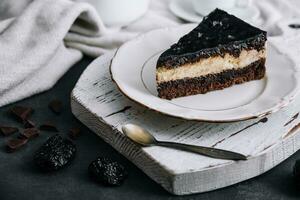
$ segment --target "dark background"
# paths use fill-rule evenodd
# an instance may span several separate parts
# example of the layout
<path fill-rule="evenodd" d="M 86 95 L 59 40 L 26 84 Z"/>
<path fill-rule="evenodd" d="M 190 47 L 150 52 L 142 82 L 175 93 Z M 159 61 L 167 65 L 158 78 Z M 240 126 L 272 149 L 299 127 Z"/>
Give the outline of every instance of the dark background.
<path fill-rule="evenodd" d="M 5 148 L 5 142 L 10 138 L 17 137 L 17 134 L 9 137 L 4 137 L 0 136 L 0 200 L 83 200 L 106 199 L 110 200 L 155 199 L 203 199 L 207 200 L 238 199 L 249 199 L 253 200 L 260 199 L 300 199 L 300 187 L 293 181 L 292 174 L 292 168 L 296 159 L 300 157 L 299 152 L 281 164 L 270 171 L 256 178 L 219 190 L 196 195 L 182 196 L 175 196 L 170 194 L 149 178 L 141 171 L 83 125 L 72 115 L 70 107 L 70 93 L 80 75 L 92 59 L 86 57 L 72 68 L 50 91 L 37 95 L 12 105 L 0 108 L 0 124 L 16 126 L 22 127 L 22 125 L 16 122 L 7 114 L 7 110 L 11 107 L 15 105 L 31 106 L 36 110 L 31 119 L 38 125 L 48 120 L 55 122 L 61 133 L 66 136 L 71 127 L 80 127 L 82 131 L 82 135 L 75 141 L 78 151 L 75 159 L 70 166 L 54 173 L 43 173 L 36 169 L 32 161 L 33 154 L 46 139 L 56 133 L 46 132 L 42 132 L 39 137 L 30 141 L 25 147 L 14 153 L 6 153 Z M 106 187 L 98 184 L 91 181 L 87 173 L 87 168 L 90 162 L 99 156 L 107 156 L 122 163 L 127 169 L 129 173 L 129 177 L 121 187 Z M 56 115 L 48 109 L 48 102 L 55 98 L 62 100 L 64 104 L 64 109 L 61 115 Z"/>

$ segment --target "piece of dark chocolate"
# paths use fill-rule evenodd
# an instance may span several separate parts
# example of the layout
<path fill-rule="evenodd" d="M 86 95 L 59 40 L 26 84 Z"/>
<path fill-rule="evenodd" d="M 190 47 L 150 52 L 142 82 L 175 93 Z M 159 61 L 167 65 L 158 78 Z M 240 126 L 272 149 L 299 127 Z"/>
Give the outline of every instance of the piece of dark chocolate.
<path fill-rule="evenodd" d="M 75 127 L 73 128 L 71 128 L 69 132 L 69 137 L 72 139 L 77 139 L 81 133 L 81 130 L 79 128 Z"/>
<path fill-rule="evenodd" d="M 58 130 L 54 123 L 49 121 L 46 122 L 40 126 L 40 130 L 47 131 L 58 132 Z"/>
<path fill-rule="evenodd" d="M 7 151 L 9 152 L 13 152 L 19 149 L 27 143 L 28 139 L 24 138 L 15 138 L 17 139 L 12 139 L 8 140 L 7 145 L 6 143 Z"/>
<path fill-rule="evenodd" d="M 49 104 L 48 106 L 50 110 L 51 110 L 56 114 L 60 114 L 62 110 L 63 105 L 61 101 L 57 99 L 53 100 L 49 103 Z"/>
<path fill-rule="evenodd" d="M 40 132 L 37 128 L 28 128 L 24 130 L 22 134 L 21 132 L 21 136 L 28 139 L 31 139 L 39 136 Z"/>
<path fill-rule="evenodd" d="M 29 118 L 33 112 L 33 109 L 29 107 L 17 106 L 14 107 L 10 109 L 10 113 L 17 119 L 22 122 L 23 122 Z"/>
<path fill-rule="evenodd" d="M 35 123 L 32 121 L 28 119 L 27 119 L 23 122 L 24 128 L 34 128 L 35 127 Z"/>
<path fill-rule="evenodd" d="M 15 133 L 18 132 L 18 128 L 14 127 L 4 126 L 0 126 L 0 131 L 3 136 L 7 136 Z"/>

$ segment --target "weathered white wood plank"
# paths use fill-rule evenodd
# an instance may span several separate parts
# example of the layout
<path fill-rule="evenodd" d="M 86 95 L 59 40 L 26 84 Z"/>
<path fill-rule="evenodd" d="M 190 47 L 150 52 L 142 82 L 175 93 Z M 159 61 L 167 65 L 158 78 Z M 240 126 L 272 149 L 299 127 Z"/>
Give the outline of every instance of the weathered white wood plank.
<path fill-rule="evenodd" d="M 71 104 L 74 115 L 92 130 L 139 167 L 149 176 L 171 193 L 179 195 L 195 193 L 208 191 L 228 186 L 259 175 L 274 167 L 294 153 L 300 148 L 300 135 L 298 128 L 300 121 L 300 97 L 288 107 L 265 118 L 233 123 L 218 124 L 189 121 L 169 117 L 144 108 L 129 100 L 121 94 L 111 80 L 108 68 L 112 54 L 101 57 L 91 64 L 83 74 L 72 93 Z M 141 125 L 147 129 L 159 140 L 175 141 L 189 144 L 209 146 L 240 152 L 249 156 L 249 160 L 239 162 L 215 159 L 177 150 L 161 147 L 140 147 L 128 140 L 121 132 L 121 126 L 131 122 Z"/>

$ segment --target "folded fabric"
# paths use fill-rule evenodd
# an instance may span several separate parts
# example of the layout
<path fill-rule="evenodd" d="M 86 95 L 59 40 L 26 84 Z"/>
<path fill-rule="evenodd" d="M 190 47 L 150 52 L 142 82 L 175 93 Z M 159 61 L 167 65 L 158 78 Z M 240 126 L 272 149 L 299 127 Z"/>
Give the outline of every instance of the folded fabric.
<path fill-rule="evenodd" d="M 62 75 L 73 65 L 82 58 L 82 53 L 78 50 L 66 48 L 63 41 L 66 35 L 70 30 L 79 34 L 89 36 L 101 36 L 106 30 L 95 10 L 87 4 L 81 3 L 76 3 L 65 0 L 60 0 L 53 2 L 53 0 L 36 0 L 28 6 L 21 15 L 14 19 L 9 19 L 2 22 L 0 26 L 0 98 L 0 106 L 16 101 L 51 88 Z M 82 20 L 85 23 L 76 23 Z"/>
<path fill-rule="evenodd" d="M 168 9 L 169 0 L 152 0 L 148 12 L 140 19 L 125 27 L 110 29 L 104 26 L 98 14 L 93 7 L 85 3 L 76 2 L 69 0 L 20 0 L 16 1 L 6 0 L 1 0 L 0 7 L 0 106 L 8 104 L 22 99 L 46 90 L 50 89 L 65 72 L 85 55 L 96 57 L 115 49 L 125 42 L 135 37 L 139 34 L 153 29 L 181 24 L 183 21 L 175 17 Z M 263 1 L 253 1 L 254 6 L 257 6 L 261 10 L 262 27 L 267 30 L 272 35 L 279 35 L 280 31 L 275 23 L 283 18 L 288 18 L 299 16 L 300 4 L 297 0 L 265 0 Z"/>

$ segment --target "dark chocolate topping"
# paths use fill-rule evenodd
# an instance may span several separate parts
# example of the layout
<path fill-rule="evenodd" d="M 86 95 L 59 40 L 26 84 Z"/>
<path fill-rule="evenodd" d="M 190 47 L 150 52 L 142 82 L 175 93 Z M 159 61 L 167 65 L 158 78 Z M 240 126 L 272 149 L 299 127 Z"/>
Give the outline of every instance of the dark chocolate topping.
<path fill-rule="evenodd" d="M 213 56 L 223 56 L 228 53 L 236 57 L 240 56 L 240 51 L 253 49 L 260 50 L 264 48 L 264 45 L 267 39 L 267 33 L 264 31 L 252 26 L 251 25 L 228 13 L 219 9 L 216 9 L 203 19 L 203 20 L 196 28 L 186 35 L 181 38 L 177 43 L 173 45 L 161 55 L 157 63 L 157 67 L 166 67 L 170 68 L 177 67 L 184 64 L 197 62 L 201 58 L 207 58 Z"/>

